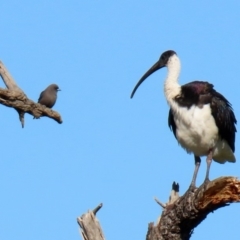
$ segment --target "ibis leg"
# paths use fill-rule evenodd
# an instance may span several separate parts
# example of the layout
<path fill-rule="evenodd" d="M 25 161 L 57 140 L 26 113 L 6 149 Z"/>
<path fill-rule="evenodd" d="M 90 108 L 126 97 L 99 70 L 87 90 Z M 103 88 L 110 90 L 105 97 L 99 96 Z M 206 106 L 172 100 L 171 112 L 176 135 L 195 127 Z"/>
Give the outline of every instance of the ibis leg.
<path fill-rule="evenodd" d="M 195 162 L 195 167 L 193 177 L 191 182 L 190 189 L 195 189 L 196 187 L 196 180 L 198 172 L 200 166 L 201 160 L 199 156 L 194 156 Z"/>
<path fill-rule="evenodd" d="M 207 164 L 207 168 L 206 175 L 204 182 L 205 183 L 209 182 L 209 174 L 210 168 L 212 161 L 213 152 L 214 151 L 210 150 L 206 160 Z"/>

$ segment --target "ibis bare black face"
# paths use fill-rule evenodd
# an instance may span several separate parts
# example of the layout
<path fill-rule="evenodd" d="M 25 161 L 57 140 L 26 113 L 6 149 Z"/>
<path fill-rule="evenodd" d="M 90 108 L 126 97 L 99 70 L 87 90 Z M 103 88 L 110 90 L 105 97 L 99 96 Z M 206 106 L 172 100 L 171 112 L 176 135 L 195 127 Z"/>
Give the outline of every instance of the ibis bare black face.
<path fill-rule="evenodd" d="M 165 52 L 160 56 L 160 57 L 158 61 L 146 72 L 138 82 L 134 88 L 131 94 L 131 97 L 132 99 L 136 91 L 143 81 L 153 73 L 158 70 L 166 66 L 169 59 L 169 58 L 175 54 L 177 53 L 173 52 L 175 51 L 169 50 Z"/>

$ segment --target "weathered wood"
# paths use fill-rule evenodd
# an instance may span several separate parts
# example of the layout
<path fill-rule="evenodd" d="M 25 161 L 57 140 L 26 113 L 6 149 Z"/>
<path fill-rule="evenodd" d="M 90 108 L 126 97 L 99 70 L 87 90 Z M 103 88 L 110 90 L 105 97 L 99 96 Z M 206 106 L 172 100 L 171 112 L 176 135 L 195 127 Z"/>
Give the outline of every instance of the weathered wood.
<path fill-rule="evenodd" d="M 90 211 L 89 211 L 85 214 L 84 214 L 80 217 L 77 218 L 77 221 L 80 227 L 81 231 L 82 238 L 85 240 L 105 240 L 104 235 L 98 220 L 96 217 L 96 214 L 98 210 L 102 207 L 102 204 L 99 204 L 94 210 Z"/>
<path fill-rule="evenodd" d="M 149 224 L 146 239 L 149 240 L 189 240 L 194 229 L 196 227 L 206 218 L 208 214 L 222 207 L 227 206 L 231 203 L 240 201 L 240 182 L 237 178 L 233 177 L 221 177 L 214 180 L 205 185 L 204 184 L 194 191 L 188 191 L 181 197 L 176 197 L 174 202 L 172 203 L 163 204 L 164 209 L 157 223 L 155 227 L 153 222 Z"/>
<path fill-rule="evenodd" d="M 27 98 L 25 94 L 12 91 L 5 89 L 0 88 L 0 103 L 8 107 L 11 107 L 24 112 L 28 113 L 32 115 L 36 118 L 38 118 L 42 116 L 46 116 L 53 119 L 59 123 L 63 123 L 62 122 L 61 116 L 57 112 L 52 110 L 52 109 L 46 107 Z"/>
<path fill-rule="evenodd" d="M 20 121 L 22 125 L 23 128 L 24 126 L 24 113 L 28 113 L 32 115 L 36 118 L 39 118 L 43 116 L 46 116 L 53 119 L 59 123 L 62 123 L 62 120 L 60 114 L 53 110 L 48 108 L 43 105 L 36 103 L 28 98 L 26 94 L 19 88 L 14 80 L 1 61 L 0 62 L 0 75 L 2 78 L 7 88 L 8 89 L 4 89 L 0 88 L 0 104 L 13 108 L 18 112 Z"/>
<path fill-rule="evenodd" d="M 8 89 L 12 90 L 16 92 L 20 92 L 24 94 L 24 93 L 18 86 L 11 75 L 10 74 L 7 69 L 1 61 L 0 62 L 0 76 L 2 77 L 3 81 Z"/>
<path fill-rule="evenodd" d="M 15 92 L 19 93 L 24 94 L 24 93 L 17 85 L 13 78 L 10 74 L 7 69 L 1 61 L 0 62 L 0 76 L 1 76 L 3 81 L 8 89 Z M 22 127 L 24 127 L 24 112 L 18 109 L 16 109 L 19 115 L 19 119 L 21 123 Z"/>
<path fill-rule="evenodd" d="M 148 224 L 148 230 L 146 240 L 189 240 L 195 228 L 206 218 L 208 214 L 222 207 L 228 206 L 231 203 L 240 202 L 240 181 L 234 177 L 221 177 L 202 185 L 194 190 L 187 190 L 185 194 L 181 197 L 179 195 L 179 185 L 174 181 L 170 195 L 169 202 L 165 204 L 161 203 L 159 200 L 155 199 L 159 205 L 163 207 L 163 211 L 155 226 L 153 222 Z M 84 240 L 104 240 L 104 236 L 99 223 L 94 214 L 102 207 L 102 203 L 96 208 L 76 219 L 80 227 L 82 236 Z"/>

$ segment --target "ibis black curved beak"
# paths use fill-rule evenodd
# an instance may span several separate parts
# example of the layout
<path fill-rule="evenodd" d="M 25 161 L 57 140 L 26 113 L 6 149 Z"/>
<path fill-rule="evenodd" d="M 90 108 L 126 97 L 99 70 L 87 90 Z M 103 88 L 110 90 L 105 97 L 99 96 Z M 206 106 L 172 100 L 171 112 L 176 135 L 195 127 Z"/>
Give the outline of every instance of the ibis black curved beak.
<path fill-rule="evenodd" d="M 132 99 L 136 91 L 143 81 L 153 73 L 158 70 L 162 68 L 163 67 L 165 67 L 165 64 L 162 64 L 160 60 L 156 62 L 142 77 L 138 82 L 134 88 L 131 94 L 131 97 Z"/>

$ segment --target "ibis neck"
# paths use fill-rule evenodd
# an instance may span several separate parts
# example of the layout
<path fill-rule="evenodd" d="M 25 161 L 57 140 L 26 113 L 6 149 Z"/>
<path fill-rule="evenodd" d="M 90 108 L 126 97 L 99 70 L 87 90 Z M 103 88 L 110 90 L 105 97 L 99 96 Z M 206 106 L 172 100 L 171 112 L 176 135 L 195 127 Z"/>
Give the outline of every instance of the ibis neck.
<path fill-rule="evenodd" d="M 167 77 L 165 81 L 164 88 L 165 95 L 168 102 L 171 105 L 172 100 L 181 92 L 181 87 L 178 82 L 178 80 L 180 73 L 181 66 L 179 58 L 175 55 L 169 59 L 169 61 L 167 67 L 168 68 L 168 72 Z"/>

